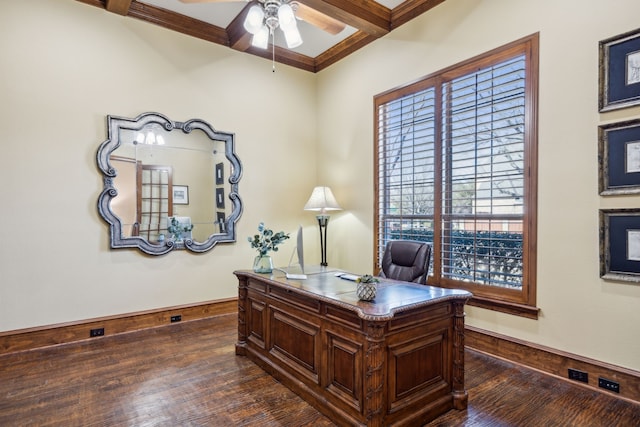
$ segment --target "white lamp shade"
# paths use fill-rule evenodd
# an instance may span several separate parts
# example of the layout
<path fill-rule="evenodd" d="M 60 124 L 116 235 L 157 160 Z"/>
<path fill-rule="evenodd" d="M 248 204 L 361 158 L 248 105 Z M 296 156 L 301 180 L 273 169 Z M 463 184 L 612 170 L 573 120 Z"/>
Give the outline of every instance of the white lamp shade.
<path fill-rule="evenodd" d="M 322 186 L 318 186 L 314 188 L 314 189 L 309 199 L 305 205 L 303 210 L 318 211 L 323 213 L 327 211 L 336 210 L 340 210 L 342 209 L 337 202 L 330 188 Z"/>
<path fill-rule="evenodd" d="M 253 36 L 252 41 L 252 45 L 259 48 L 265 49 L 268 47 L 269 31 L 268 27 L 264 24 L 257 33 Z"/>
<path fill-rule="evenodd" d="M 303 42 L 297 26 L 293 26 L 292 28 L 286 29 L 283 28 L 283 30 L 288 48 L 292 49 L 301 45 Z"/>
<path fill-rule="evenodd" d="M 288 4 L 285 3 L 280 6 L 278 10 L 278 17 L 279 25 L 285 33 L 289 29 L 297 27 L 296 21 L 292 7 Z"/>
<path fill-rule="evenodd" d="M 145 144 L 151 145 L 155 144 L 156 140 L 155 135 L 152 131 L 148 131 L 146 134 L 145 140 Z"/>
<path fill-rule="evenodd" d="M 264 11 L 261 6 L 255 5 L 249 9 L 243 25 L 246 30 L 250 33 L 255 35 L 260 31 L 263 24 L 264 15 Z"/>

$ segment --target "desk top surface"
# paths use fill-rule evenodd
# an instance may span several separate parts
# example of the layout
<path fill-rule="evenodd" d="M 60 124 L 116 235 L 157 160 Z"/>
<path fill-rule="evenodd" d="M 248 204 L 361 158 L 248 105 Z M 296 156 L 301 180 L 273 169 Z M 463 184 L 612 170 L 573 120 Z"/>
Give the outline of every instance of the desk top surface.
<path fill-rule="evenodd" d="M 245 276 L 254 278 L 288 290 L 293 291 L 328 302 L 332 302 L 343 307 L 357 312 L 361 318 L 375 320 L 382 320 L 393 317 L 396 313 L 419 307 L 432 305 L 449 300 L 468 300 L 472 295 L 469 291 L 443 288 L 385 279 L 380 278 L 377 288 L 376 298 L 370 302 L 359 300 L 356 294 L 356 282 L 336 277 L 338 273 L 346 273 L 342 270 L 316 267 L 307 272 L 307 279 L 300 280 L 292 279 L 286 279 L 285 274 L 276 270 L 271 274 L 257 274 L 250 270 L 244 270 L 233 272 L 239 277 Z"/>

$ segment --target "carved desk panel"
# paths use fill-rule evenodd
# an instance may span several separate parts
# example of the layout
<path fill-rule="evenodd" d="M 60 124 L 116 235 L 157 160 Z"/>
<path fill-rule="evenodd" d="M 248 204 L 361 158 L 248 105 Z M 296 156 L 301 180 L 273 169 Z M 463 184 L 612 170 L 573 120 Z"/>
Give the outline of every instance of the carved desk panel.
<path fill-rule="evenodd" d="M 358 301 L 355 290 L 355 283 L 338 278 L 331 272 L 310 273 L 307 280 L 287 280 L 278 272 L 271 275 L 257 274 L 250 271 L 235 271 L 239 281 L 238 340 L 235 354 L 248 357 L 339 425 L 385 426 L 400 425 L 422 425 L 452 408 L 463 409 L 467 407 L 467 394 L 464 388 L 464 304 L 472 295 L 468 292 L 387 280 L 380 281 L 375 301 L 370 302 Z"/>

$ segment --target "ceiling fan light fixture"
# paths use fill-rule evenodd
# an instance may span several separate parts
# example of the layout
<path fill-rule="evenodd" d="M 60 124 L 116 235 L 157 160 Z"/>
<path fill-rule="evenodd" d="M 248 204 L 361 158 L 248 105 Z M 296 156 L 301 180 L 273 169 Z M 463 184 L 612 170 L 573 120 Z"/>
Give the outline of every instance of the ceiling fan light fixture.
<path fill-rule="evenodd" d="M 249 10 L 246 17 L 243 25 L 246 30 L 250 33 L 255 35 L 262 29 L 264 16 L 265 14 L 263 8 L 257 5 L 253 5 Z"/>
<path fill-rule="evenodd" d="M 288 30 L 292 28 L 297 28 L 295 15 L 292 8 L 289 4 L 285 3 L 280 6 L 278 10 L 278 16 L 279 24 L 282 30 L 286 32 Z"/>
<path fill-rule="evenodd" d="M 297 27 L 293 25 L 293 27 L 285 30 L 283 27 L 283 30 L 288 49 L 292 49 L 302 45 L 303 41 L 301 37 L 300 33 Z"/>
<path fill-rule="evenodd" d="M 285 0 L 264 0 L 259 4 L 255 4 L 249 8 L 243 24 L 246 31 L 253 35 L 251 44 L 255 47 L 266 49 L 268 46 L 268 38 L 274 34 L 274 30 L 279 27 L 283 31 L 288 48 L 294 48 L 300 46 L 303 42 L 302 38 L 298 29 L 296 19 L 294 8 Z"/>
<path fill-rule="evenodd" d="M 252 46 L 264 49 L 268 48 L 268 41 L 270 33 L 269 29 L 266 25 L 262 25 L 260 29 L 255 33 L 252 39 Z"/>

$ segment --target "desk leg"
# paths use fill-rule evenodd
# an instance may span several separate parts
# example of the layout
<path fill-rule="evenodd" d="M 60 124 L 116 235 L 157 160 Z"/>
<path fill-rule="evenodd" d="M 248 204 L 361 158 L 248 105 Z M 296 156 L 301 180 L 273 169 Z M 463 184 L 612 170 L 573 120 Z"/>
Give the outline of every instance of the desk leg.
<path fill-rule="evenodd" d="M 453 404 L 455 409 L 462 410 L 467 408 L 468 400 L 468 394 L 465 389 L 464 378 L 464 354 L 465 350 L 464 343 L 464 302 L 455 301 L 454 303 L 454 324 L 453 379 Z"/>
<path fill-rule="evenodd" d="M 372 427 L 374 426 L 379 427 L 383 426 L 385 411 L 385 398 L 384 394 L 385 390 L 386 365 L 384 347 L 384 335 L 385 323 L 368 322 L 366 327 L 367 329 L 365 360 L 365 375 L 364 379 L 365 401 L 365 414 L 367 421 L 367 426 Z"/>
<path fill-rule="evenodd" d="M 240 278 L 238 288 L 238 339 L 235 351 L 236 355 L 246 356 L 246 349 L 247 329 L 246 320 L 247 298 L 247 278 Z"/>

